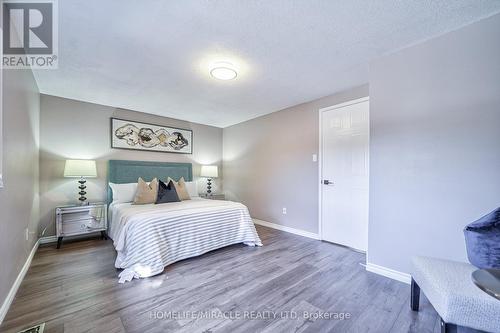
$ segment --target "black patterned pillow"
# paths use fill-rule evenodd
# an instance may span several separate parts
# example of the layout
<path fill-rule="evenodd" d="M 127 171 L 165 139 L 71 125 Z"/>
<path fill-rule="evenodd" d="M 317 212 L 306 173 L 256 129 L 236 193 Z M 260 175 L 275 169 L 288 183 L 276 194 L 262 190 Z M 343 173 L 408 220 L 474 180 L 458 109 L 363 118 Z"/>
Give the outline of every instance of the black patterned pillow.
<path fill-rule="evenodd" d="M 175 186 L 172 181 L 169 181 L 167 185 L 163 181 L 159 180 L 158 190 L 157 195 L 156 204 L 166 203 L 173 202 L 179 202 L 180 200 L 176 190 Z"/>

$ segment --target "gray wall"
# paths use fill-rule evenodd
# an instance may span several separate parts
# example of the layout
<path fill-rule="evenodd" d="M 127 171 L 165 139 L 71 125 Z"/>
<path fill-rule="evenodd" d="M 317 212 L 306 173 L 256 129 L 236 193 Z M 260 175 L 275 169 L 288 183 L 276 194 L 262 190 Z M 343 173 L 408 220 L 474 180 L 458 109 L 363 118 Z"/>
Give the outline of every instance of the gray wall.
<path fill-rule="evenodd" d="M 318 163 L 312 161 L 312 154 L 318 154 L 319 126 L 319 109 L 368 95 L 368 86 L 363 86 L 296 106 L 225 128 L 223 132 L 224 169 L 224 189 L 227 196 L 232 199 L 243 202 L 250 209 L 251 217 L 314 233 L 318 233 Z M 282 214 L 282 207 L 287 207 L 287 215 Z"/>
<path fill-rule="evenodd" d="M 368 262 L 409 273 L 411 255 L 424 255 L 459 260 L 467 260 L 462 229 L 466 224 L 500 206 L 500 14 L 483 21 L 382 58 L 371 65 L 370 90 L 371 115 L 370 212 Z"/>
<path fill-rule="evenodd" d="M 222 129 L 148 114 L 56 97 L 41 94 L 40 139 L 40 182 L 41 204 L 41 226 L 48 226 L 45 236 L 55 234 L 54 219 L 54 208 L 59 205 L 77 201 L 77 183 L 75 179 L 63 178 L 64 163 L 66 159 L 97 159 L 98 178 L 88 179 L 87 186 L 87 196 L 90 201 L 101 201 L 105 199 L 106 189 L 107 160 L 114 159 L 175 162 L 192 162 L 194 176 L 199 175 L 199 164 L 215 164 L 219 165 L 220 176 L 222 176 L 221 164 L 222 158 Z M 193 155 L 114 149 L 110 149 L 110 117 L 147 122 L 163 125 L 192 129 L 194 138 Z M 204 191 L 205 181 L 200 181 L 199 191 Z M 216 183 L 216 191 L 221 191 L 220 178 Z"/>
<path fill-rule="evenodd" d="M 39 209 L 38 183 L 39 165 L 39 105 L 40 101 L 38 89 L 31 70 L 3 70 L 3 84 L 2 88 L 3 98 L 2 104 L 3 110 L 3 172 L 4 188 L 0 190 L 0 305 L 4 301 L 15 280 L 37 240 Z M 29 229 L 29 241 L 25 239 L 25 228 Z"/>

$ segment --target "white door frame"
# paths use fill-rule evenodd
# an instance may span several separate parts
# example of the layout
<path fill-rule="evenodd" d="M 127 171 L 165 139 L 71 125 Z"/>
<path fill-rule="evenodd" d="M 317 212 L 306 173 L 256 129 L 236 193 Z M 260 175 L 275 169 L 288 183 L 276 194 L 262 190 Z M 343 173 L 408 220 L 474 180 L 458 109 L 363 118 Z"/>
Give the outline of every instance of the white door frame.
<path fill-rule="evenodd" d="M 369 101 L 369 96 L 361 98 L 338 104 L 332 106 L 319 109 L 318 116 L 319 114 L 319 139 L 318 162 L 318 171 L 319 179 L 318 177 L 319 188 L 318 193 L 319 191 L 318 216 L 318 229 L 319 239 L 323 241 L 322 222 L 322 182 L 323 178 L 322 171 L 322 150 L 323 146 L 322 139 L 322 116 L 324 112 L 330 111 L 348 106 L 350 105 L 357 104 Z"/>

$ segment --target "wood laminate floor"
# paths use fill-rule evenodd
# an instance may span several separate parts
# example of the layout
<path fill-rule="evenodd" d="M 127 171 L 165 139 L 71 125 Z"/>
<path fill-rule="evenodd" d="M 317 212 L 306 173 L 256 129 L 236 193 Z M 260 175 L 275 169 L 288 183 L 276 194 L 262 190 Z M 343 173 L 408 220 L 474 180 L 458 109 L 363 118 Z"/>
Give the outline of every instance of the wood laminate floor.
<path fill-rule="evenodd" d="M 365 255 L 342 247 L 263 227 L 256 226 L 265 246 L 252 248 L 242 245 L 234 245 L 168 266 L 162 275 L 118 285 L 117 271 L 114 267 L 115 252 L 111 242 L 96 239 L 67 243 L 58 251 L 54 245 L 40 247 L 8 313 L 0 328 L 1 332 L 15 332 L 41 322 L 46 322 L 45 332 L 263 332 L 439 332 L 439 318 L 425 297 L 421 297 L 421 310 L 416 314 L 409 309 L 409 286 L 368 272 L 359 264 L 365 262 Z M 350 314 L 350 318 L 304 318 L 304 312 L 313 315 L 328 313 L 332 317 Z M 215 314 L 209 319 L 207 313 Z"/>

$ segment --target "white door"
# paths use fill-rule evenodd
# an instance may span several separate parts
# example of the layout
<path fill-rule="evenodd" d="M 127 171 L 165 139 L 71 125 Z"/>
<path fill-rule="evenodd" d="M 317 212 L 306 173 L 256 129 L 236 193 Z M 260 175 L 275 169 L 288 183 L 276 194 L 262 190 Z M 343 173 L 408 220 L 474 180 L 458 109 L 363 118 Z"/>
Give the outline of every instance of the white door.
<path fill-rule="evenodd" d="M 366 252 L 368 235 L 368 200 L 369 178 L 369 102 L 366 98 L 320 110 L 321 138 L 321 232 L 323 240 L 351 247 Z"/>

